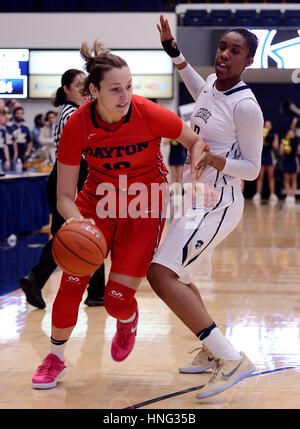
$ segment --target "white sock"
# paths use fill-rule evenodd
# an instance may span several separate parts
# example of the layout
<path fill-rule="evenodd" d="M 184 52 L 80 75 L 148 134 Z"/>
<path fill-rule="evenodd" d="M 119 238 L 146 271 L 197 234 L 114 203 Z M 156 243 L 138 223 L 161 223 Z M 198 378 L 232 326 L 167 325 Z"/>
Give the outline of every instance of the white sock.
<path fill-rule="evenodd" d="M 54 354 L 55 355 L 62 361 L 64 361 L 65 360 L 64 353 L 67 342 L 67 340 L 63 341 L 57 341 L 51 337 L 50 353 Z"/>
<path fill-rule="evenodd" d="M 122 323 L 129 323 L 134 321 L 136 315 L 136 311 L 129 319 L 125 320 L 117 319 Z"/>
<path fill-rule="evenodd" d="M 209 335 L 202 341 L 204 345 L 208 348 L 215 357 L 218 358 L 222 357 L 228 360 L 237 360 L 241 359 L 241 355 L 232 345 L 226 338 L 222 333 L 218 327 L 212 329 Z"/>

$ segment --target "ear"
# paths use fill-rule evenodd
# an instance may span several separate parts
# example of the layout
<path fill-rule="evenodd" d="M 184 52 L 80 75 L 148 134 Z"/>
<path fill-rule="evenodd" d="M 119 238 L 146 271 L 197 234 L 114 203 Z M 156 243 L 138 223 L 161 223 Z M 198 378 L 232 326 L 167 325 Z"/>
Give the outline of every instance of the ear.
<path fill-rule="evenodd" d="M 252 65 L 254 61 L 254 59 L 253 58 L 249 58 L 246 62 L 245 67 L 248 67 Z"/>
<path fill-rule="evenodd" d="M 63 89 L 66 94 L 68 93 L 69 88 L 65 85 L 63 85 Z"/>
<path fill-rule="evenodd" d="M 93 83 L 90 83 L 89 88 L 90 92 L 92 96 L 92 97 L 96 98 L 98 94 L 98 90 L 97 89 Z"/>

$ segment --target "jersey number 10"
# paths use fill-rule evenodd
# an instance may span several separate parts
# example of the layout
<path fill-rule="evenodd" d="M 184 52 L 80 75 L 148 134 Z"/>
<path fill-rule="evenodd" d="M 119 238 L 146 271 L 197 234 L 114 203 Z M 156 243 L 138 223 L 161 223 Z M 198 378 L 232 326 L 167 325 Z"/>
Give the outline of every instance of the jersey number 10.
<path fill-rule="evenodd" d="M 114 170 L 118 170 L 128 168 L 132 167 L 130 166 L 132 165 L 128 162 L 117 162 L 113 164 L 109 163 L 104 164 L 101 166 L 108 170 L 110 170 L 110 171 L 114 169 Z"/>

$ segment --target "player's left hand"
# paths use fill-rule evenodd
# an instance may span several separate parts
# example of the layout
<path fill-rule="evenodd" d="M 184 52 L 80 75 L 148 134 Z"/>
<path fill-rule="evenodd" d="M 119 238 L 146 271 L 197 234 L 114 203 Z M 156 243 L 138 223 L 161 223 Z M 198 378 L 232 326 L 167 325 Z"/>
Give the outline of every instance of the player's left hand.
<path fill-rule="evenodd" d="M 191 178 L 192 190 L 192 195 L 193 207 L 196 208 L 211 207 L 215 207 L 219 199 L 219 195 L 215 189 L 208 185 L 203 183 L 196 179 L 196 175 L 194 173 Z M 201 198 L 198 200 L 197 202 L 197 198 Z"/>
<path fill-rule="evenodd" d="M 204 205 L 207 207 L 215 207 L 219 199 L 219 195 L 218 194 L 213 188 L 208 185 L 204 184 Z"/>
<path fill-rule="evenodd" d="M 72 217 L 68 218 L 62 226 L 64 226 L 70 224 L 72 222 L 85 222 L 89 223 L 93 225 L 95 225 L 95 223 L 94 219 L 90 218 L 85 218 L 82 216 L 78 216 L 80 217 Z"/>

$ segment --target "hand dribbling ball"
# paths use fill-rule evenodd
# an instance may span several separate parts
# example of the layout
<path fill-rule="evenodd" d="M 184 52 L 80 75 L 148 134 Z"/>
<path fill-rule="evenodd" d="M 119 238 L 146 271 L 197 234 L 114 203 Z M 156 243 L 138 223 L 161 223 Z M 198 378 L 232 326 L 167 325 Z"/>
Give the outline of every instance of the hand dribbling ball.
<path fill-rule="evenodd" d="M 89 275 L 96 271 L 102 264 L 107 252 L 107 246 L 105 238 L 99 228 L 87 222 L 81 221 L 73 221 L 63 226 L 62 226 L 55 236 L 53 241 L 52 250 L 53 257 L 57 265 L 65 272 L 72 275 L 81 276 Z"/>

